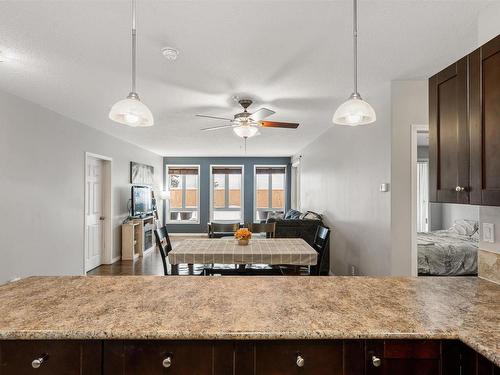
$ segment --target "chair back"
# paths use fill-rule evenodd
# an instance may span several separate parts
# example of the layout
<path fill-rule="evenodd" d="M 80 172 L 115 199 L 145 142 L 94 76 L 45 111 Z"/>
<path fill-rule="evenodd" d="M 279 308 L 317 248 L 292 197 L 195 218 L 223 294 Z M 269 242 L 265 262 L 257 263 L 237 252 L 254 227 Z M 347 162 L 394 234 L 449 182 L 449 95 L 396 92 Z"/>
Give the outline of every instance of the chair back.
<path fill-rule="evenodd" d="M 240 224 L 239 222 L 231 223 L 218 223 L 213 222 L 208 225 L 209 232 L 209 237 L 211 238 L 215 238 L 217 233 L 234 233 L 240 228 Z"/>
<path fill-rule="evenodd" d="M 166 226 L 162 227 L 154 230 L 157 245 L 159 249 L 161 256 L 164 271 L 164 275 L 168 275 L 167 265 L 166 260 L 168 254 L 172 249 L 171 243 Z"/>
<path fill-rule="evenodd" d="M 266 233 L 266 237 L 269 238 L 274 238 L 275 236 L 276 228 L 276 224 L 277 223 L 274 222 L 270 223 L 249 223 L 248 225 L 248 229 L 253 233 Z"/>
<path fill-rule="evenodd" d="M 318 252 L 318 261 L 317 265 L 311 268 L 311 274 L 319 276 L 320 274 L 322 264 L 325 257 L 326 252 L 329 251 L 329 239 L 331 230 L 329 228 L 319 225 L 317 229 L 313 244 L 313 248 Z"/>

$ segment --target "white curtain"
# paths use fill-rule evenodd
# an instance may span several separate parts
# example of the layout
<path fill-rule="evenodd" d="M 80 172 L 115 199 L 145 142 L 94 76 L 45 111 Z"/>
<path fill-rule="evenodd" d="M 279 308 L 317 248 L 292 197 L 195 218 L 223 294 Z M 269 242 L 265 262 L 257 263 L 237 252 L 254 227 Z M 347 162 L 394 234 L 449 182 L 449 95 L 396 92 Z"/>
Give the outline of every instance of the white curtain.
<path fill-rule="evenodd" d="M 427 232 L 429 229 L 429 224 L 428 220 L 429 214 L 429 173 L 428 162 L 427 161 L 423 162 L 417 162 L 417 232 Z"/>

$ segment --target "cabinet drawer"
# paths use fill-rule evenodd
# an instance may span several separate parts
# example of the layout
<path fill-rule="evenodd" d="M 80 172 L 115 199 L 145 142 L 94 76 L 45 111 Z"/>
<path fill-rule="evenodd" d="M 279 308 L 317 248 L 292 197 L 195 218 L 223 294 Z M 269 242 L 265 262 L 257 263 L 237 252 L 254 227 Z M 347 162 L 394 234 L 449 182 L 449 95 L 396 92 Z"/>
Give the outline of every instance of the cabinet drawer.
<path fill-rule="evenodd" d="M 213 359 L 213 346 L 210 342 L 170 341 L 137 341 L 125 341 L 105 342 L 104 347 L 104 374 L 115 375 L 121 374 L 124 375 L 132 374 L 151 375 L 161 374 L 178 375 L 212 375 L 214 362 Z"/>
<path fill-rule="evenodd" d="M 293 342 L 262 342 L 255 346 L 255 375 L 291 375 L 295 374 L 328 375 L 342 374 L 342 355 L 343 351 L 342 342 Z"/>
<path fill-rule="evenodd" d="M 100 374 L 102 361 L 101 356 L 102 346 L 102 342 L 84 341 L 60 341 L 38 340 L 16 340 L 12 341 L 0 341 L 0 374 L 5 375 L 42 374 L 53 375 L 55 374 L 74 375 L 89 375 Z M 36 359 L 44 358 L 37 363 Z"/>
<path fill-rule="evenodd" d="M 379 340 L 375 341 L 368 341 L 366 348 L 366 373 L 369 375 L 388 375 L 395 374 L 418 375 L 430 375 L 439 374 L 440 370 L 441 352 L 441 341 L 437 340 Z M 379 360 L 378 366 L 375 364 L 377 359 Z"/>

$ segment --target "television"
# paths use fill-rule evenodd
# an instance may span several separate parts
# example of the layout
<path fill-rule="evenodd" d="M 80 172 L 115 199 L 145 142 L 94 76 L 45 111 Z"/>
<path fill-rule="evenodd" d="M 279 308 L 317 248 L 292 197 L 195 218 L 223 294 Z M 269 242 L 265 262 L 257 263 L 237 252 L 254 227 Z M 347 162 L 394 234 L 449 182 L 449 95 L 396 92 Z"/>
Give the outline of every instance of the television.
<path fill-rule="evenodd" d="M 134 185 L 131 189 L 132 202 L 131 209 L 131 216 L 142 216 L 153 213 L 152 189 L 148 186 L 142 186 Z"/>

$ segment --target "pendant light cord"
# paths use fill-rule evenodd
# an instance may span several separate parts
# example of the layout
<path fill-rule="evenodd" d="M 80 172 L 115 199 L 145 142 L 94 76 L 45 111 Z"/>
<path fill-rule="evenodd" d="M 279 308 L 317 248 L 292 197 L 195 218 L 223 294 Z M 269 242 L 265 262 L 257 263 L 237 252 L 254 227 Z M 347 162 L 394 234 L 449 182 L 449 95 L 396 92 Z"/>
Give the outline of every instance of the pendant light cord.
<path fill-rule="evenodd" d="M 136 93 L 136 43 L 137 45 L 136 38 L 136 5 L 135 0 L 132 0 L 132 93 Z"/>
<path fill-rule="evenodd" d="M 358 91 L 358 78 L 357 76 L 358 74 L 357 69 L 358 71 L 357 52 L 357 38 L 358 34 L 357 17 L 357 0 L 353 0 L 353 51 L 354 57 L 353 55 L 354 65 L 354 95 L 359 96 Z"/>

